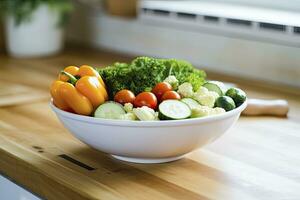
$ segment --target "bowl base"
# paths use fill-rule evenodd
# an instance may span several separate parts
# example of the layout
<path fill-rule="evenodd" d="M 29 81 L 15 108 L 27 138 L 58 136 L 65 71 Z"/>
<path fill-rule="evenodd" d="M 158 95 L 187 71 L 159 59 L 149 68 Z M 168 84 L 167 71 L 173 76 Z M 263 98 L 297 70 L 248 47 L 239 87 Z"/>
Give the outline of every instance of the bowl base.
<path fill-rule="evenodd" d="M 116 158 L 116 159 L 128 162 L 137 163 L 149 164 L 162 163 L 170 162 L 178 160 L 184 157 L 185 155 L 178 156 L 174 157 L 162 158 L 140 158 L 126 157 L 122 156 L 112 155 L 112 157 Z"/>

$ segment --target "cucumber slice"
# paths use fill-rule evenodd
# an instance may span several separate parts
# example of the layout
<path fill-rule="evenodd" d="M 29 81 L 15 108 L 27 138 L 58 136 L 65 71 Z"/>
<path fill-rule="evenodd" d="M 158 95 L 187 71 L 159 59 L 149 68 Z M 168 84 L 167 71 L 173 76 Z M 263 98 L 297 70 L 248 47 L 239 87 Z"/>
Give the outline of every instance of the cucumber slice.
<path fill-rule="evenodd" d="M 246 95 L 244 91 L 238 88 L 230 88 L 230 90 L 229 88 L 225 94 L 227 96 L 231 97 L 234 101 L 237 107 L 244 103 L 246 99 Z"/>
<path fill-rule="evenodd" d="M 197 107 L 201 105 L 195 100 L 191 98 L 184 98 L 182 99 L 181 100 L 181 101 L 188 105 L 190 109 L 196 108 Z"/>
<path fill-rule="evenodd" d="M 224 84 L 224 83 L 217 81 L 209 81 L 207 82 L 202 86 L 208 89 L 209 91 L 213 91 L 219 94 L 219 96 L 221 96 L 225 95 L 226 90 L 227 90 L 225 85 Z"/>
<path fill-rule="evenodd" d="M 113 119 L 120 119 L 120 117 L 126 113 L 121 104 L 115 102 L 109 101 L 111 102 L 107 102 L 99 106 L 96 110 L 94 114 L 94 117 L 98 118 Z"/>
<path fill-rule="evenodd" d="M 225 96 L 220 96 L 222 97 L 218 97 L 215 103 L 216 107 L 220 107 L 226 110 L 227 111 L 234 110 L 232 109 L 236 108 L 235 102 L 234 101 L 231 97 Z"/>
<path fill-rule="evenodd" d="M 166 100 L 159 104 L 159 118 L 162 120 L 175 120 L 184 119 L 190 117 L 191 113 L 191 110 L 187 104 L 182 102 L 178 100 Z"/>

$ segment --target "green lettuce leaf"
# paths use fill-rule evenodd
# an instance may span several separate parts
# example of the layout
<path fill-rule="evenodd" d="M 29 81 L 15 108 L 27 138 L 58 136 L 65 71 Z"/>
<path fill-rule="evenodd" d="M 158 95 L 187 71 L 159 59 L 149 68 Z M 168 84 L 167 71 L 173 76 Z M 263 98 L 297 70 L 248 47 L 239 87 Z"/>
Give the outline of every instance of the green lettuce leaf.
<path fill-rule="evenodd" d="M 138 93 L 151 90 L 157 83 L 161 82 L 170 75 L 174 75 L 179 81 L 179 85 L 185 82 L 189 82 L 193 85 L 193 89 L 196 91 L 200 86 L 204 84 L 206 75 L 204 71 L 195 68 L 189 63 L 185 61 L 178 60 L 172 59 L 159 59 L 147 57 L 138 57 L 128 64 L 124 63 L 116 63 L 110 66 L 103 68 L 98 68 L 97 70 L 104 80 L 107 86 L 110 97 L 114 96 L 117 91 L 124 89 L 128 89 L 137 95 Z"/>

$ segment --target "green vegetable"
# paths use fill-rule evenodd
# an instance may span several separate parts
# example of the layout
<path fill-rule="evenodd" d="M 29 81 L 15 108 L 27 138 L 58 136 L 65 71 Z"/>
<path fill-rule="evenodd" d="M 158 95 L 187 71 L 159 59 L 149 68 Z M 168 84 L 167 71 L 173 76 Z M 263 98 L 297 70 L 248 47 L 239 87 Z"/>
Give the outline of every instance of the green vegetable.
<path fill-rule="evenodd" d="M 225 87 L 224 83 L 217 81 L 209 81 L 207 82 L 202 86 L 208 89 L 209 91 L 213 91 L 219 94 L 219 96 L 223 96 L 225 94 L 226 90 L 226 85 Z"/>
<path fill-rule="evenodd" d="M 191 98 L 184 98 L 179 101 L 181 101 L 187 104 L 190 108 L 191 109 L 201 106 L 197 101 Z"/>
<path fill-rule="evenodd" d="M 161 82 L 170 75 L 174 75 L 178 80 L 180 85 L 185 82 L 189 82 L 193 85 L 193 89 L 196 90 L 204 83 L 206 75 L 204 71 L 194 68 L 190 63 L 173 59 L 158 59 L 147 57 L 138 57 L 128 64 L 124 63 L 116 63 L 111 66 L 104 68 L 97 69 L 99 73 L 104 80 L 107 86 L 110 97 L 113 97 L 116 92 L 123 89 L 128 89 L 137 94 L 144 91 L 154 87 L 157 83 Z"/>
<path fill-rule="evenodd" d="M 236 88 L 230 88 L 226 93 L 225 95 L 231 97 L 234 101 L 237 107 L 244 103 L 246 99 L 246 95 L 244 91 L 240 89 Z"/>
<path fill-rule="evenodd" d="M 121 104 L 115 102 L 109 101 L 99 106 L 96 110 L 94 114 L 94 117 L 98 118 L 113 119 L 120 119 L 120 117 L 126 113 Z"/>
<path fill-rule="evenodd" d="M 187 104 L 182 102 L 178 100 L 166 100 L 159 104 L 159 119 L 164 120 L 176 120 L 183 119 L 187 118 L 191 116 L 191 110 Z"/>
<path fill-rule="evenodd" d="M 163 60 L 164 64 L 166 65 L 167 69 L 166 71 L 170 71 L 168 75 L 173 75 L 178 79 L 179 83 L 179 85 L 185 82 L 188 82 L 192 84 L 194 91 L 196 91 L 204 84 L 206 76 L 206 73 L 202 70 L 197 69 L 192 66 L 189 62 L 180 60 L 170 59 L 168 60 Z"/>
<path fill-rule="evenodd" d="M 236 108 L 235 103 L 231 97 L 225 96 L 220 96 L 222 97 L 218 97 L 215 103 L 216 107 L 220 107 L 226 110 L 227 111 L 234 110 L 232 109 Z"/>

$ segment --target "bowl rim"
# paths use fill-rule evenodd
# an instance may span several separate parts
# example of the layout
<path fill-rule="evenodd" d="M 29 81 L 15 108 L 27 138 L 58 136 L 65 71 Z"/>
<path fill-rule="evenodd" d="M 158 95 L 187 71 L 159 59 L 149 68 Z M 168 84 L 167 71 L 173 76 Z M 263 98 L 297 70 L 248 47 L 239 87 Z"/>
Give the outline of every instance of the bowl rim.
<path fill-rule="evenodd" d="M 222 120 L 233 116 L 239 114 L 246 108 L 247 104 L 247 98 L 246 100 L 243 104 L 236 108 L 230 111 L 216 115 L 208 116 L 201 118 L 192 118 L 177 120 L 172 120 L 150 121 L 133 121 L 127 120 L 109 119 L 95 118 L 95 117 L 80 115 L 62 110 L 57 107 L 53 104 L 53 99 L 51 98 L 50 102 L 50 106 L 55 113 L 59 116 L 63 116 L 63 117 L 82 122 L 86 122 L 92 124 L 108 125 L 117 126 L 142 127 L 147 127 L 174 126 L 178 126 L 194 124 L 208 123 L 210 122 Z"/>

